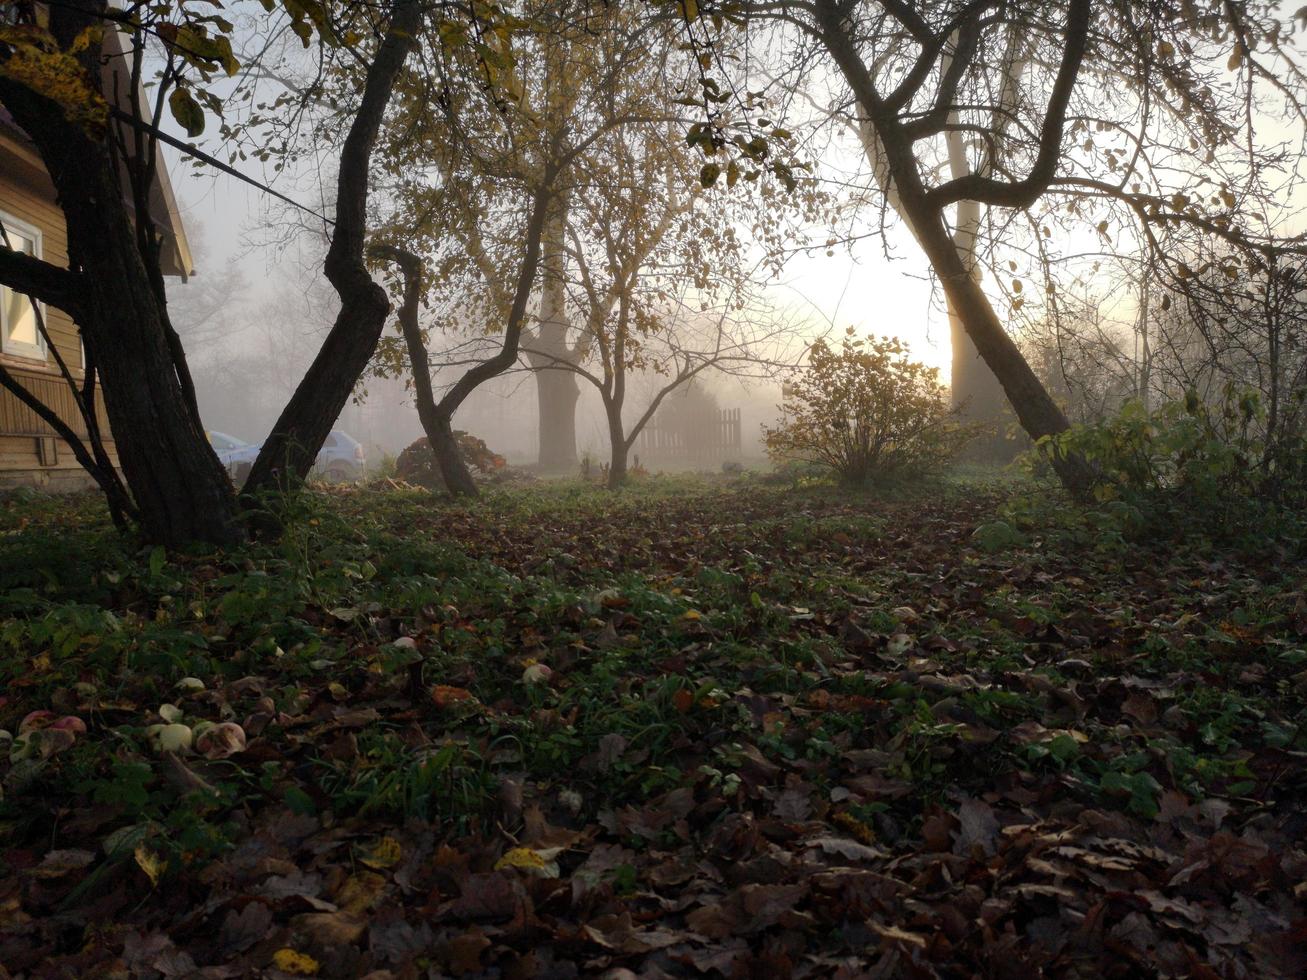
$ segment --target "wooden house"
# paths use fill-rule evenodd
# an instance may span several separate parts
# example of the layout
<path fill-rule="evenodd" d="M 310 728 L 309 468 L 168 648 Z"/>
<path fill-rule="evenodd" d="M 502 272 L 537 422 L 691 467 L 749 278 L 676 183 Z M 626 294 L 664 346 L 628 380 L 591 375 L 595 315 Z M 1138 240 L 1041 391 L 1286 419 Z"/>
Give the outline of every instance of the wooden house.
<path fill-rule="evenodd" d="M 68 264 L 65 224 L 53 186 L 32 143 L 0 106 L 0 216 L 7 245 L 64 267 Z M 89 485 L 89 479 L 52 428 L 9 391 L 0 388 L 0 488 L 25 485 L 54 489 L 76 489 Z M 53 352 L 40 334 L 31 300 L 0 284 L 0 361 L 11 375 L 85 438 L 85 426 Z M 151 196 L 151 211 L 164 236 L 163 261 L 165 274 L 184 278 L 192 273 L 191 255 L 165 167 L 160 164 Z M 63 311 L 41 305 L 49 338 L 75 380 L 83 377 L 84 358 L 77 326 Z M 102 433 L 109 433 L 101 404 L 98 408 Z M 112 441 L 106 444 L 113 457 Z"/>

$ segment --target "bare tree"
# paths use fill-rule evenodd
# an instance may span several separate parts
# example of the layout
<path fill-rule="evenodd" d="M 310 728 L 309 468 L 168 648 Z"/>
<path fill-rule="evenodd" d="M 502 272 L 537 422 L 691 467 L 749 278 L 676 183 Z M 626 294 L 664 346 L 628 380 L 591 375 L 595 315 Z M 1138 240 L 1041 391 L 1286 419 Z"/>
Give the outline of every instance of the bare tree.
<path fill-rule="evenodd" d="M 709 370 L 753 377 L 769 377 L 778 369 L 790 329 L 750 300 L 755 261 L 735 229 L 737 220 L 762 207 L 760 193 L 752 201 L 725 188 L 706 189 L 691 172 L 683 139 L 667 124 L 637 122 L 611 128 L 587 153 L 594 178 L 575 192 L 567 214 L 568 258 L 576 272 L 562 300 L 579 328 L 561 344 L 542 332 L 540 341 L 528 340 L 522 350 L 537 373 L 561 374 L 587 382 L 598 391 L 605 409 L 611 453 L 608 480 L 613 489 L 625 482 L 628 453 L 666 396 Z M 629 375 L 640 370 L 659 378 L 648 405 L 628 426 L 626 414 Z"/>
<path fill-rule="evenodd" d="M 880 185 L 921 245 L 944 294 L 983 361 L 997 377 L 1022 426 L 1034 439 L 1066 429 L 1065 416 L 1021 355 L 994 303 L 1005 298 L 1011 313 L 1029 300 L 1019 275 L 1006 286 L 994 276 L 993 296 L 978 281 L 969 258 L 981 254 L 995 268 L 1015 260 L 1000 250 L 1030 230 L 1036 252 L 1052 245 L 1049 212 L 1068 213 L 1097 228 L 1105 219 L 1092 204 L 1118 202 L 1142 231 L 1182 222 L 1219 237 L 1249 239 L 1256 234 L 1240 223 L 1235 199 L 1212 206 L 1190 188 L 1211 181 L 1212 165 L 1240 159 L 1243 172 L 1271 165 L 1276 151 L 1254 145 L 1252 104 L 1271 94 L 1295 121 L 1301 121 L 1302 73 L 1287 48 L 1288 30 L 1270 3 L 1221 3 L 1203 7 L 1188 2 L 965 0 L 914 3 L 895 0 L 781 0 L 721 6 L 738 22 L 779 25 L 797 45 L 828 57 L 850 92 L 849 110 L 863 129 Z M 729 152 L 738 122 L 710 97 L 700 145 Z M 1074 490 L 1086 486 L 1086 468 L 1075 460 L 1057 461 L 1064 483 Z M 690 30 L 710 52 L 716 22 L 698 15 Z M 988 238 L 971 240 L 976 206 L 983 209 Z M 695 14 L 715 12 L 714 4 L 698 4 Z M 961 150 L 967 155 L 966 167 L 951 162 Z M 712 78 L 711 94 L 724 86 Z"/>
<path fill-rule="evenodd" d="M 526 7 L 515 49 L 493 84 L 446 87 L 435 101 L 428 92 L 408 96 L 419 110 L 387 151 L 397 173 L 390 192 L 393 217 L 386 249 L 377 249 L 377 257 L 401 264 L 406 303 L 400 317 L 405 357 L 397 357 L 393 339 L 380 350 L 376 368 L 384 373 L 407 367 L 412 373 L 419 413 L 452 491 L 473 494 L 476 489 L 453 443 L 451 416 L 478 384 L 514 366 L 527 336 L 529 357 L 553 359 L 570 351 L 566 282 L 568 214 L 581 194 L 609 179 L 596 155 L 613 143 L 605 137 L 638 120 L 666 123 L 668 113 L 660 100 L 627 98 L 635 66 L 647 62 L 650 37 L 638 33 L 634 5 L 597 5 L 580 1 Z M 429 332 L 502 333 L 502 341 L 489 358 L 472 365 L 437 399 L 430 382 Z M 555 423 L 574 434 L 575 383 L 568 374 L 572 395 L 546 380 L 541 386 L 542 430 Z M 416 285 L 431 312 L 419 327 L 415 301 L 407 301 Z M 426 43 L 430 59 L 445 56 L 438 29 Z M 541 272 L 535 326 L 526 319 Z M 432 100 L 445 110 L 437 114 L 424 111 Z"/>

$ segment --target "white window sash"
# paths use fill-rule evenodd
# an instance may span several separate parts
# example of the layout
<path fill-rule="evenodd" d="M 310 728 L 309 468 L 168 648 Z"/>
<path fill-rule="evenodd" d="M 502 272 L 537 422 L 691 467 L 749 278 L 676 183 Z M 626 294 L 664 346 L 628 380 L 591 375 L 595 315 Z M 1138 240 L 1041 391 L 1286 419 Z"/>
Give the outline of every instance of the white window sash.
<path fill-rule="evenodd" d="M 16 294 L 6 286 L 0 286 L 0 351 L 6 354 L 44 361 L 48 360 L 48 352 L 38 324 L 34 322 L 35 344 L 11 339 L 9 317 L 10 297 L 15 295 L 22 296 L 23 303 L 30 304 L 30 299 L 20 294 Z M 29 240 L 33 245 L 33 257 L 40 259 L 43 255 L 43 237 L 40 229 L 0 210 L 0 217 L 6 233 Z M 41 322 L 46 320 L 46 305 L 38 302 Z M 6 240 L 0 243 L 0 247 L 10 247 Z"/>

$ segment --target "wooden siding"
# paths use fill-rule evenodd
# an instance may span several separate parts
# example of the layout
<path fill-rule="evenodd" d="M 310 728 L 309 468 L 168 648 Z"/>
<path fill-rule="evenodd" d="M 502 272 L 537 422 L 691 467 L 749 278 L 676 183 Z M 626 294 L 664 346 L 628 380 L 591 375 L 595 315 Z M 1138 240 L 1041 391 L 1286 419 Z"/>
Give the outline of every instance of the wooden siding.
<path fill-rule="evenodd" d="M 31 484 L 70 489 L 87 482 L 70 450 L 38 415 L 7 391 L 0 389 L 0 485 Z M 47 177 L 33 162 L 31 152 L 6 133 L 0 133 L 0 212 L 41 231 L 41 259 L 64 267 L 68 266 L 65 222 Z M 0 352 L 0 361 L 20 384 L 37 396 L 82 438 L 88 434 L 72 393 L 49 352 L 44 361 Z M 46 326 L 54 345 L 75 378 L 82 378 L 82 357 L 78 329 L 66 312 L 48 306 L 44 308 Z M 97 397 L 97 412 L 102 432 L 109 433 L 102 401 Z"/>
<path fill-rule="evenodd" d="M 65 380 L 57 374 L 20 371 L 10 366 L 10 374 L 25 388 L 51 409 L 82 438 L 88 437 L 87 429 L 72 392 Z M 55 435 L 55 430 L 26 405 L 7 391 L 2 391 L 0 401 L 0 435 L 42 436 Z M 108 433 L 108 421 L 97 389 L 96 405 L 98 422 L 102 433 Z"/>

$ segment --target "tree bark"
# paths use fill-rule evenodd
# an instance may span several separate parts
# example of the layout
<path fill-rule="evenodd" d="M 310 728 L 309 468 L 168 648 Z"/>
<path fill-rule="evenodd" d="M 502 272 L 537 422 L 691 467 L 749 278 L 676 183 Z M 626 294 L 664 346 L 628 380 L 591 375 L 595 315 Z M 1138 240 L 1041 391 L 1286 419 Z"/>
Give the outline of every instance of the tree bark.
<path fill-rule="evenodd" d="M 0 100 L 36 145 L 57 192 L 66 223 L 70 266 L 77 283 L 75 301 L 66 306 L 76 317 L 88 351 L 100 372 L 105 406 L 117 448 L 119 463 L 137 509 L 142 536 L 149 542 L 171 547 L 194 541 L 231 546 L 245 539 L 230 481 L 188 406 L 168 342 L 169 318 L 137 244 L 132 214 L 123 198 L 107 128 L 89 131 L 69 122 L 61 108 L 14 81 L 0 80 Z M 96 0 L 72 0 L 50 8 L 51 30 L 65 50 L 83 29 L 98 21 L 106 6 Z M 99 51 L 90 49 L 80 56 L 88 77 L 100 81 Z"/>
<path fill-rule="evenodd" d="M 364 261 L 369 174 L 372 153 L 389 100 L 420 23 L 421 8 L 417 0 L 393 0 L 389 27 L 367 72 L 360 106 L 342 146 L 338 179 L 336 222 L 323 270 L 341 298 L 341 308 L 322 347 L 282 413 L 256 459 L 243 493 L 248 499 L 262 490 L 292 491 L 302 483 L 315 462 L 317 454 L 376 349 L 391 307 L 385 289 L 373 281 Z"/>
<path fill-rule="evenodd" d="M 437 412 L 429 426 L 424 420 L 424 428 L 447 488 L 451 494 L 472 497 L 478 496 L 478 489 L 462 455 L 457 439 L 453 433 L 451 419 L 444 412 Z"/>
<path fill-rule="evenodd" d="M 422 261 L 411 252 L 393 246 L 383 245 L 372 248 L 372 255 L 400 266 L 403 276 L 403 297 L 398 316 L 409 356 L 418 415 L 447 489 L 453 494 L 477 496 L 477 488 L 453 434 L 451 414 L 435 401 L 426 348 L 418 321 L 418 307 L 423 288 Z"/>
<path fill-rule="evenodd" d="M 940 281 L 951 308 L 955 311 L 980 356 L 1001 385 L 1023 428 L 1035 440 L 1064 432 L 1070 425 L 1061 409 L 1049 394 L 1003 326 L 980 285 L 962 260 L 939 215 L 918 214 L 916 222 L 923 248 Z M 1054 455 L 1054 465 L 1065 487 L 1074 494 L 1084 494 L 1092 484 L 1092 473 L 1083 459 Z"/>
<path fill-rule="evenodd" d="M 548 366 L 545 360 L 536 355 L 530 355 L 529 359 L 535 371 L 539 424 L 539 442 L 538 463 L 541 469 L 548 472 L 574 471 L 578 463 L 576 429 L 576 409 L 580 394 L 580 389 L 574 374 L 567 370 Z"/>
<path fill-rule="evenodd" d="M 576 410 L 580 389 L 574 374 L 557 366 L 572 360 L 574 355 L 568 344 L 568 326 L 566 310 L 566 196 L 560 195 L 555 209 L 546 223 L 541 245 L 541 301 L 538 327 L 527 358 L 535 373 L 538 404 L 538 464 L 543 471 L 573 471 L 577 465 Z"/>
<path fill-rule="evenodd" d="M 76 176 L 65 182 L 80 185 L 80 192 L 65 189 L 60 198 L 67 219 L 70 259 L 81 268 L 88 283 L 86 313 L 81 324 L 87 351 L 92 352 L 101 377 L 104 401 L 120 464 L 140 516 L 142 530 L 147 540 L 174 547 L 194 539 L 227 546 L 244 539 L 230 480 L 187 403 L 167 338 L 169 327 L 166 310 L 158 302 L 130 235 L 130 220 L 122 204 L 117 182 L 109 168 L 87 166 L 85 155 L 68 162 Z"/>
<path fill-rule="evenodd" d="M 630 444 L 624 431 L 622 416 L 622 402 L 616 399 L 605 397 L 604 401 L 610 441 L 610 462 L 607 483 L 607 488 L 611 490 L 619 489 L 626 481 L 628 470 L 628 453 Z"/>

